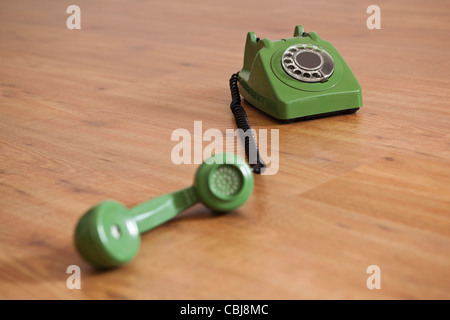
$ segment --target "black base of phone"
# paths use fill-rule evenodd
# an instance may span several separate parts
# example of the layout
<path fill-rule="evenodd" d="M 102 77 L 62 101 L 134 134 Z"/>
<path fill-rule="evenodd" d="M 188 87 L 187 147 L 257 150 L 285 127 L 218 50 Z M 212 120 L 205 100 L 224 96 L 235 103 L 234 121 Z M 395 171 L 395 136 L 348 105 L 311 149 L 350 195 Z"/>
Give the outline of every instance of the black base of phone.
<path fill-rule="evenodd" d="M 304 121 L 323 118 L 340 115 L 351 114 L 357 113 L 356 112 L 360 109 L 358 108 L 352 108 L 354 109 L 349 109 L 325 113 L 314 115 L 305 116 L 292 119 L 285 119 L 287 120 L 273 118 L 284 124 L 287 124 L 299 121 Z"/>
<path fill-rule="evenodd" d="M 329 117 L 341 115 L 352 114 L 356 113 L 360 108 L 354 108 L 336 111 L 318 114 L 306 116 L 290 119 L 279 119 L 272 116 L 266 113 L 255 107 L 249 102 L 245 99 L 244 100 L 248 106 L 249 105 L 250 106 L 262 114 L 271 118 L 282 124 L 289 124 L 294 122 L 298 122 L 311 120 Z"/>

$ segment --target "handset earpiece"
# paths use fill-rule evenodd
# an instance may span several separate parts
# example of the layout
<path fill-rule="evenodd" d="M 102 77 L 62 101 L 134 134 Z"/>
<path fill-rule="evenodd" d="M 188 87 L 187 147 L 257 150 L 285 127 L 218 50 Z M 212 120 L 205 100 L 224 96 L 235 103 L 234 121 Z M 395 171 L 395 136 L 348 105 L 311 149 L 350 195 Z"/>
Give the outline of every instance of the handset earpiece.
<path fill-rule="evenodd" d="M 197 170 L 193 186 L 171 193 L 150 200 L 130 209 L 115 201 L 105 201 L 90 209 L 79 221 L 75 231 L 75 242 L 77 250 L 83 258 L 95 266 L 102 268 L 110 268 L 119 266 L 132 260 L 139 250 L 140 242 L 140 234 L 150 230 L 166 222 L 193 205 L 200 202 L 214 211 L 223 212 L 234 210 L 243 204 L 249 197 L 253 189 L 253 177 L 250 169 L 243 159 L 233 154 L 221 153 L 213 156 L 205 161 Z"/>

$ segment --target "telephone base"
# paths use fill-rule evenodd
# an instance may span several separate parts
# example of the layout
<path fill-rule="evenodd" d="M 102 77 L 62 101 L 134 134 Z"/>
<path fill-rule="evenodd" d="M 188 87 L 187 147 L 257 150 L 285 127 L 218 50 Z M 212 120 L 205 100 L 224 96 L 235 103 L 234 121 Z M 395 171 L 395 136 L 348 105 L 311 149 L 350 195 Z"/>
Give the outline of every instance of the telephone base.
<path fill-rule="evenodd" d="M 267 38 L 263 39 L 257 38 L 253 32 L 248 33 L 246 42 L 243 67 L 239 73 L 239 90 L 244 99 L 261 111 L 283 122 L 306 120 L 345 113 L 355 113 L 362 105 L 361 86 L 349 66 L 331 43 L 323 40 L 314 32 L 305 33 L 302 26 L 296 26 L 293 37 L 274 41 Z"/>

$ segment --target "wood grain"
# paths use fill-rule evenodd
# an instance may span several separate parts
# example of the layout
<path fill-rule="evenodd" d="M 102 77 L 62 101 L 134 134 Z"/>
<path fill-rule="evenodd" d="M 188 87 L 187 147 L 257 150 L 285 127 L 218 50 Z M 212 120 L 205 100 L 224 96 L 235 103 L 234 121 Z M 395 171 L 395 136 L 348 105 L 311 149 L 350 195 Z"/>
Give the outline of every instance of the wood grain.
<path fill-rule="evenodd" d="M 450 81 L 447 73 L 450 68 L 450 6 L 444 0 L 379 2 L 382 12 L 382 30 L 366 29 L 367 8 L 373 1 L 202 1 L 75 1 L 82 11 L 82 30 L 67 30 L 66 25 L 68 1 L 0 1 L 0 255 L 0 299 L 418 299 L 450 299 Z M 353 115 L 282 125 L 244 104 L 254 129 L 280 129 L 280 170 L 275 176 L 255 176 L 255 190 L 249 201 L 240 210 L 217 217 L 198 204 L 180 217 L 144 235 L 138 257 L 131 264 L 109 272 L 98 272 L 83 261 L 73 248 L 73 230 L 78 219 L 89 208 L 103 199 L 117 199 L 128 206 L 191 185 L 197 165 L 174 165 L 170 160 L 172 131 L 178 128 L 193 129 L 194 120 L 203 120 L 203 128 L 234 129 L 228 85 L 229 76 L 241 68 L 246 32 L 255 31 L 258 36 L 276 39 L 290 36 L 298 23 L 334 44 L 352 68 L 363 88 L 364 107 Z M 69 290 L 66 286 L 66 266 L 79 265 L 82 271 L 82 290 Z M 380 265 L 382 290 L 367 290 L 368 265 Z"/>

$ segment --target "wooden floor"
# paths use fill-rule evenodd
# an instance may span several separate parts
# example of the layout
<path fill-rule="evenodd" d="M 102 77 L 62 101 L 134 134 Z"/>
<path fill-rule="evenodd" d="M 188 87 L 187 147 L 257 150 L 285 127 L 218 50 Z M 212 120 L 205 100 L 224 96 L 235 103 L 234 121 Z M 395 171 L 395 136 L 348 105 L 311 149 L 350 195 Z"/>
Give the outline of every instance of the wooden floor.
<path fill-rule="evenodd" d="M 443 0 L 413 1 L 224 1 L 23 1 L 1 0 L 0 11 L 0 298 L 7 299 L 406 299 L 450 299 L 450 55 L 450 4 Z M 191 185 L 198 164 L 174 166 L 170 156 L 175 143 L 170 140 L 173 129 L 184 128 L 192 131 L 195 120 L 203 120 L 203 128 L 234 129 L 236 124 L 230 111 L 229 75 L 241 69 L 246 33 L 253 30 L 261 38 L 279 39 L 291 36 L 298 23 L 332 43 L 344 57 L 362 85 L 364 106 L 357 114 L 283 125 L 244 104 L 254 129 L 280 129 L 280 168 L 275 176 L 255 176 L 255 192 L 245 205 L 228 215 L 215 216 L 199 204 L 180 217 L 142 236 L 141 252 L 130 265 L 108 272 L 98 272 L 79 257 L 73 246 L 74 226 L 85 211 L 103 199 L 115 199 L 131 207 L 145 200 Z M 366 8 L 373 3 L 381 5 L 381 30 L 368 30 Z M 67 7 L 74 3 L 81 7 L 81 30 L 66 29 Z M 381 290 L 368 290 L 366 267 L 377 264 L 381 271 Z M 68 265 L 81 267 L 81 290 L 69 290 L 66 285 Z"/>

